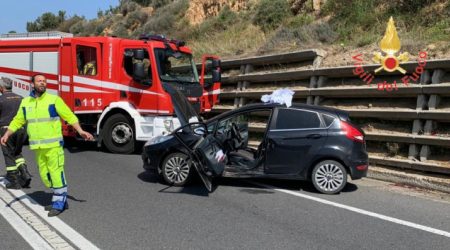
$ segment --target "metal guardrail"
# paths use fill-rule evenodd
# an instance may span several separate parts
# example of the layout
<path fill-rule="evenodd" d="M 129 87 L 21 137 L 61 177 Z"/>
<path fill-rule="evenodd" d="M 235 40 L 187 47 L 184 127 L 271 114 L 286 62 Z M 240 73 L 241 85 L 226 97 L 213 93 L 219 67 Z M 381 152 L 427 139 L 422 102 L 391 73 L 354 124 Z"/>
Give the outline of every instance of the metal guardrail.
<path fill-rule="evenodd" d="M 251 70 L 243 70 L 245 65 L 241 65 L 240 75 L 224 75 L 223 80 L 223 88 L 220 97 L 222 102 L 213 109 L 214 113 L 224 112 L 254 101 L 258 101 L 262 95 L 269 94 L 274 90 L 281 87 L 286 87 L 295 91 L 294 99 L 311 104 L 315 104 L 336 107 L 348 111 L 354 122 L 359 119 L 380 121 L 388 123 L 397 121 L 410 122 L 411 133 L 395 134 L 385 134 L 367 131 L 367 141 L 380 143 L 396 143 L 405 145 L 409 148 L 407 158 L 397 159 L 381 158 L 374 155 L 369 151 L 370 159 L 377 164 L 401 168 L 408 168 L 430 172 L 450 174 L 450 159 L 443 161 L 430 161 L 433 157 L 432 147 L 450 149 L 450 137 L 436 136 L 432 135 L 434 130 L 450 125 L 450 73 L 450 60 L 435 60 L 427 61 L 420 79 L 405 86 L 401 82 L 402 74 L 384 72 L 376 75 L 376 80 L 369 86 L 353 73 L 355 66 L 327 68 L 319 68 L 317 64 L 318 60 L 305 57 L 302 61 L 316 62 L 314 66 L 307 69 L 290 69 L 255 73 Z M 398 90 L 390 92 L 377 90 L 377 82 L 391 81 L 397 78 Z M 349 101 L 356 104 L 369 99 L 374 102 L 382 101 L 390 105 L 359 107 L 349 105 Z M 417 61 L 400 64 L 407 72 L 413 72 L 418 65 Z M 233 60 L 227 63 L 235 68 L 240 64 L 252 62 L 251 58 Z M 380 65 L 364 65 L 364 70 L 371 73 Z M 251 129 L 261 132 L 262 128 L 256 127 Z M 326 102 L 331 99 L 337 106 Z M 283 62 L 273 61 L 274 66 Z M 296 63 L 293 59 L 288 63 Z M 346 105 L 339 105 L 344 101 Z M 401 102 L 407 100 L 407 104 Z"/>

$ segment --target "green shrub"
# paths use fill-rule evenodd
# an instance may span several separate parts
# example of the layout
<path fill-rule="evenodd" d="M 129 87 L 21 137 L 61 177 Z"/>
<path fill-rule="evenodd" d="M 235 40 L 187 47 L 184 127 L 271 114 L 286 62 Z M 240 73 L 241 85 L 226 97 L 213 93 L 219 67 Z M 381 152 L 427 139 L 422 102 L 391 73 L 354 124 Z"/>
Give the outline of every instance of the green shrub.
<path fill-rule="evenodd" d="M 153 15 L 149 17 L 147 21 L 143 27 L 143 33 L 148 33 L 167 34 L 174 33 L 175 29 L 175 23 L 180 20 L 189 6 L 188 0 L 181 0 L 179 1 L 175 1 L 159 9 L 157 9 Z"/>
<path fill-rule="evenodd" d="M 27 22 L 26 27 L 28 32 L 46 31 L 51 30 L 55 30 L 61 23 L 65 21 L 65 11 L 60 11 L 59 10 L 58 15 L 56 15 L 50 12 L 46 12 L 44 13 L 33 22 Z"/>
<path fill-rule="evenodd" d="M 121 14 L 125 17 L 129 13 L 134 12 L 134 11 L 139 9 L 141 7 L 136 2 L 129 0 L 125 0 L 121 2 L 120 9 Z"/>
<path fill-rule="evenodd" d="M 254 24 L 259 26 L 266 32 L 272 30 L 276 28 L 288 17 L 292 15 L 290 10 L 290 6 L 286 0 L 261 0 L 259 4 L 257 5 L 255 10 L 256 12 L 253 21 Z"/>
<path fill-rule="evenodd" d="M 120 23 L 113 27 L 112 34 L 114 36 L 125 38 L 128 38 L 129 36 L 128 30 L 123 26 L 126 26 L 122 23 Z"/>
<path fill-rule="evenodd" d="M 86 21 L 83 19 L 80 20 L 72 25 L 69 29 L 69 32 L 75 35 L 78 35 L 82 33 L 83 32 L 84 24 Z"/>
<path fill-rule="evenodd" d="M 135 10 L 137 11 L 130 12 L 125 19 L 125 26 L 128 30 L 129 29 L 134 25 L 137 23 L 141 24 L 139 26 L 143 24 L 147 21 L 148 16 L 147 13 L 142 12 L 139 10 Z"/>
<path fill-rule="evenodd" d="M 299 27 L 310 24 L 311 23 L 314 21 L 314 16 L 313 16 L 309 14 L 299 14 L 290 19 L 289 23 L 286 25 L 289 27 Z"/>

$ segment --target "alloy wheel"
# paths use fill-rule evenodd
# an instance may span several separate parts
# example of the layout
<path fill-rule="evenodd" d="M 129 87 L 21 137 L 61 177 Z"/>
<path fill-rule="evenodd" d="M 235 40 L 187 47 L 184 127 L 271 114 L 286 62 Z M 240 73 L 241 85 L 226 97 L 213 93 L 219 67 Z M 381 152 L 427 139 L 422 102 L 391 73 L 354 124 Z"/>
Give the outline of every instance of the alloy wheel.
<path fill-rule="evenodd" d="M 339 166 L 336 165 L 331 163 L 327 163 L 322 165 L 317 169 L 314 178 L 315 183 L 319 186 L 319 188 L 327 192 L 335 192 L 341 188 L 345 183 L 344 177 L 344 173 Z"/>
<path fill-rule="evenodd" d="M 170 158 L 169 158 L 166 163 L 164 169 L 165 176 L 169 179 L 168 180 L 176 184 L 179 183 L 183 183 L 187 179 L 189 175 L 190 167 L 186 161 L 185 158 L 178 156 L 174 156 Z"/>

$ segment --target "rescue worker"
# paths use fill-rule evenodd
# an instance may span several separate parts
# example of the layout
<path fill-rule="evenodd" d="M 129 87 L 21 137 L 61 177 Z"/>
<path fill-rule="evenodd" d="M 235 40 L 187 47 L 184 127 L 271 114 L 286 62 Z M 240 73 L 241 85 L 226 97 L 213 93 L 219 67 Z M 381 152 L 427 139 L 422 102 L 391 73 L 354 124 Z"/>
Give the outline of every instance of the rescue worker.
<path fill-rule="evenodd" d="M 21 128 L 11 135 L 11 137 L 7 144 L 1 146 L 4 158 L 7 173 L 6 178 L 9 183 L 6 184 L 6 188 L 11 189 L 20 189 L 23 187 L 29 187 L 31 180 L 31 176 L 27 168 L 25 160 L 22 155 L 22 147 L 26 140 L 26 133 L 24 128 Z M 11 92 L 12 86 L 12 80 L 5 78 L 0 78 L 0 91 L 2 94 L 0 97 L 0 133 L 2 137 L 7 130 L 9 124 L 16 114 L 21 102 L 22 97 L 16 94 Z"/>
<path fill-rule="evenodd" d="M 45 76 L 41 74 L 37 74 L 32 77 L 32 90 L 29 97 L 23 99 L 17 114 L 10 124 L 6 133 L 0 140 L 1 143 L 5 145 L 12 134 L 27 123 L 27 131 L 29 138 L 30 149 L 34 151 L 41 178 L 45 186 L 53 190 L 52 204 L 45 209 L 49 211 L 48 216 L 50 217 L 58 215 L 68 208 L 67 197 L 67 184 L 64 171 L 64 158 L 63 143 L 61 117 L 69 124 L 86 140 L 92 140 L 93 136 L 81 128 L 77 118 L 70 109 L 59 96 L 53 95 L 46 92 L 47 85 Z"/>
<path fill-rule="evenodd" d="M 91 61 L 87 63 L 86 63 L 83 68 L 83 75 L 88 75 L 93 76 L 97 75 L 96 68 L 96 63 L 95 61 Z"/>

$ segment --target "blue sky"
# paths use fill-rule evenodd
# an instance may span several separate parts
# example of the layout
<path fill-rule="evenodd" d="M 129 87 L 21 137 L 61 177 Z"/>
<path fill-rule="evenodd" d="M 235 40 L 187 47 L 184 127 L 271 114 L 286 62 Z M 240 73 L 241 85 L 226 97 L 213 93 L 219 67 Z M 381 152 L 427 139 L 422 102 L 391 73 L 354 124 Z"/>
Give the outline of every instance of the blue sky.
<path fill-rule="evenodd" d="M 3 34 L 13 30 L 17 32 L 26 32 L 26 23 L 30 21 L 34 21 L 45 12 L 51 12 L 56 14 L 60 10 L 66 10 L 66 16 L 82 15 L 89 19 L 96 18 L 98 10 L 108 10 L 110 5 L 114 7 L 118 6 L 120 0 L 103 0 L 105 1 L 97 0 L 1 0 L 0 7 L 1 10 L 0 15 L 0 34 Z"/>

